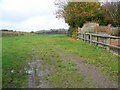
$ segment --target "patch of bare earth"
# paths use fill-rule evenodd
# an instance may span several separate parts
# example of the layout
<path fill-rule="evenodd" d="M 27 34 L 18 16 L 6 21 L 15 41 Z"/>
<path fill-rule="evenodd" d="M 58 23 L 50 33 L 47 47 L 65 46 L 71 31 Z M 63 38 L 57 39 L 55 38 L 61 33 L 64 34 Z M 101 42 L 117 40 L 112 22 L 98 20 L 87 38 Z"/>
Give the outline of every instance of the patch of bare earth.
<path fill-rule="evenodd" d="M 90 78 L 91 80 L 91 81 L 93 88 L 118 88 L 118 83 L 110 80 L 109 77 L 101 74 L 99 68 L 94 65 L 88 64 L 84 62 L 83 62 L 82 58 L 78 55 L 67 52 L 63 49 L 59 48 L 56 49 L 58 53 L 63 60 L 72 60 L 77 66 L 77 67 L 81 74 L 82 74 L 86 77 Z M 87 86 L 84 85 L 87 85 L 87 81 L 83 81 L 83 88 Z"/>
<path fill-rule="evenodd" d="M 29 63 L 28 61 L 28 67 L 29 67 L 26 71 L 29 77 L 28 84 L 28 88 L 50 88 L 49 84 L 48 83 L 44 78 L 45 77 L 49 75 L 49 71 L 48 67 L 43 66 L 42 60 L 37 59 L 36 55 L 35 54 L 35 49 L 32 49 L 32 59 Z"/>

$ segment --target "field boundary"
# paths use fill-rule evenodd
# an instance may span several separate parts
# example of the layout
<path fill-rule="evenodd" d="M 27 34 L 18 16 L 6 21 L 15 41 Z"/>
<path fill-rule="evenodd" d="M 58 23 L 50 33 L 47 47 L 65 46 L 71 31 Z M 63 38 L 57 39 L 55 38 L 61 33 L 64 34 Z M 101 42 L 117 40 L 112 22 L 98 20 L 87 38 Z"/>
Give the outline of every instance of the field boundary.
<path fill-rule="evenodd" d="M 100 34 L 90 33 L 86 33 L 78 32 L 78 38 L 84 40 L 82 41 L 89 42 L 91 44 L 93 44 L 104 48 L 108 51 L 118 55 L 120 55 L 120 44 L 119 46 L 120 37 L 116 36 L 112 36 L 105 34 Z M 113 41 L 116 41 L 114 44 Z"/>

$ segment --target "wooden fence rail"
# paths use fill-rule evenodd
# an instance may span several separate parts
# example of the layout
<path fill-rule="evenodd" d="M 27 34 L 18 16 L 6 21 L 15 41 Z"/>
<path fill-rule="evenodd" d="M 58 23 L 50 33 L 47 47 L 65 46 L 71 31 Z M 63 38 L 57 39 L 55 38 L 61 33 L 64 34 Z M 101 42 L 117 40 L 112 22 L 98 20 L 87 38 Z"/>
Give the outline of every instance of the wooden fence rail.
<path fill-rule="evenodd" d="M 84 33 L 78 32 L 78 38 L 83 40 L 84 41 L 91 43 L 89 44 L 94 44 L 98 46 L 100 46 L 108 50 L 109 51 L 114 53 L 120 55 L 120 44 L 119 40 L 120 42 L 120 37 L 112 36 L 106 34 L 102 34 L 88 33 Z M 114 41 L 117 40 L 116 43 L 118 44 L 112 44 L 113 40 Z"/>

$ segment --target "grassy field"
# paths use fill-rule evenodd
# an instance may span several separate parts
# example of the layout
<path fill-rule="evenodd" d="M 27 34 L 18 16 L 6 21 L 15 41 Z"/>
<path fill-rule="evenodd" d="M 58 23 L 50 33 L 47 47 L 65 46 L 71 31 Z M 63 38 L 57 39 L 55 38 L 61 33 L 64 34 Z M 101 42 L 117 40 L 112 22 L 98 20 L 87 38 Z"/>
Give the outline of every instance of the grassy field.
<path fill-rule="evenodd" d="M 0 90 L 2 88 L 2 38 L 0 37 Z M 1 33 L 0 33 L 1 34 Z M 1 35 L 0 35 L 1 36 Z"/>
<path fill-rule="evenodd" d="M 45 76 L 44 79 L 48 81 L 52 85 L 55 87 L 79 87 L 83 85 L 82 82 L 82 81 L 87 78 L 85 77 L 79 72 L 78 71 L 75 64 L 72 61 L 68 60 L 62 60 L 62 57 L 59 56 L 58 51 L 59 53 L 58 48 L 60 48 L 68 52 L 78 55 L 82 58 L 83 58 L 83 62 L 89 63 L 94 65 L 98 67 L 100 67 L 101 72 L 104 74 L 109 75 L 111 79 L 117 81 L 118 71 L 118 56 L 112 54 L 98 47 L 90 45 L 81 41 L 77 41 L 68 37 L 65 35 L 24 35 L 24 36 L 4 37 L 2 39 L 2 71 L 3 69 L 2 78 L 2 82 L 3 88 L 12 87 L 27 87 L 28 85 L 28 76 L 25 70 L 25 67 L 28 67 L 28 62 L 29 62 L 35 58 L 36 59 L 41 61 L 43 67 L 46 67 L 52 71 L 52 72 L 49 73 L 49 76 Z M 90 82 L 86 87 L 92 87 Z M 34 54 L 33 52 L 34 49 Z"/>

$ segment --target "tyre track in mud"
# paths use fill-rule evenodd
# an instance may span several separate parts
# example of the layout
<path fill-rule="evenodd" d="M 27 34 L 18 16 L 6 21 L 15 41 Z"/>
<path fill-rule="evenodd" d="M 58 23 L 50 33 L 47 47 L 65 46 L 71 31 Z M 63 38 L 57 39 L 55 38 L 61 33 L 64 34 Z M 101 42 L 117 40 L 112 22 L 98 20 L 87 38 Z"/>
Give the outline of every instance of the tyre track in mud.
<path fill-rule="evenodd" d="M 100 70 L 97 70 L 99 69 L 95 66 L 90 64 L 88 64 L 84 62 L 83 61 L 79 55 L 73 54 L 65 51 L 64 49 L 60 48 L 55 48 L 56 53 L 60 56 L 62 60 L 70 60 L 74 62 L 76 64 L 78 71 L 86 77 L 90 78 L 91 82 L 89 83 L 91 83 L 93 88 L 118 88 L 118 83 L 110 80 L 109 79 L 107 76 L 101 75 Z M 51 68 L 49 67 L 43 67 L 43 63 L 42 60 L 37 59 L 36 52 L 36 51 L 33 47 L 32 52 L 32 59 L 29 63 L 28 61 L 29 67 L 29 68 L 27 72 L 28 72 L 29 78 L 28 87 L 31 88 L 51 88 L 48 81 L 44 80 L 44 77 L 48 76 L 50 72 L 51 71 L 47 68 Z M 87 84 L 88 80 L 86 78 L 83 82 L 83 84 L 82 88 L 85 88 Z"/>
<path fill-rule="evenodd" d="M 97 69 L 99 68 L 94 65 L 88 64 L 84 62 L 83 62 L 82 58 L 78 55 L 67 52 L 63 49 L 61 48 L 56 48 L 56 51 L 57 49 L 59 56 L 60 54 L 60 58 L 61 56 L 63 60 L 70 60 L 74 62 L 77 66 L 77 67 L 81 74 L 82 74 L 86 77 L 90 77 L 92 81 L 91 81 L 95 89 L 96 88 L 118 88 L 119 84 L 118 86 L 118 82 L 113 81 L 109 80 L 108 76 L 105 76 L 100 73 L 100 70 Z"/>
<path fill-rule="evenodd" d="M 44 80 L 44 76 L 45 77 L 49 75 L 49 71 L 47 67 L 43 67 L 42 61 L 38 59 L 37 58 L 36 53 L 35 55 L 36 52 L 34 48 L 32 48 L 32 60 L 29 61 L 31 62 L 28 62 L 29 69 L 27 71 L 29 77 L 28 86 L 30 88 L 50 88 L 49 83 L 48 85 L 47 81 Z"/>

